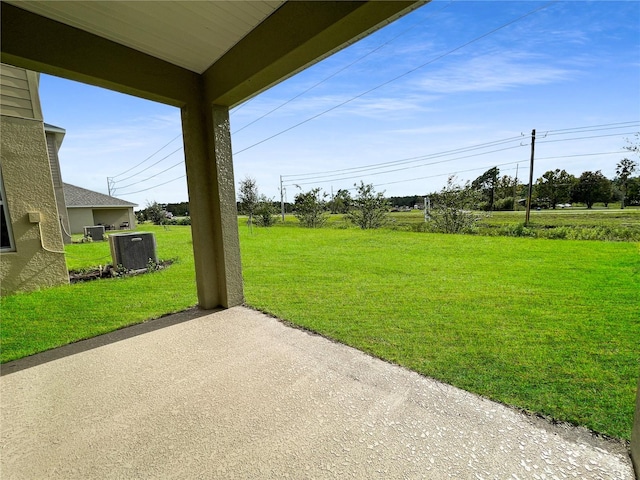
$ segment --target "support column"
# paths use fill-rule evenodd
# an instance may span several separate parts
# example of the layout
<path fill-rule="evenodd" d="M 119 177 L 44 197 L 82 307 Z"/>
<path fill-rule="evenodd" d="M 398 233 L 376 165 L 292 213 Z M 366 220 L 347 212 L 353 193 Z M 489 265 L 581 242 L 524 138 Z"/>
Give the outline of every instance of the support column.
<path fill-rule="evenodd" d="M 227 308 L 241 304 L 243 300 L 242 278 L 232 157 L 229 115 L 228 107 L 207 105 L 201 93 L 195 100 L 181 108 L 185 158 L 193 240 L 198 299 L 200 308 L 209 309 L 221 306 Z"/>

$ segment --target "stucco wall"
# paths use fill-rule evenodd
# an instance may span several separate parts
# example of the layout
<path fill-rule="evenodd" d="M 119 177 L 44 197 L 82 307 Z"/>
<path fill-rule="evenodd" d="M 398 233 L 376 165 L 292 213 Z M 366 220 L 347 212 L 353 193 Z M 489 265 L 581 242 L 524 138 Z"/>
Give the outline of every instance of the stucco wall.
<path fill-rule="evenodd" d="M 56 138 L 54 133 L 45 131 L 46 140 L 54 189 L 54 191 L 56 198 L 59 217 L 62 227 L 63 240 L 65 244 L 71 243 L 70 228 L 67 210 L 65 201 L 63 185 L 58 155 L 58 148 L 56 144 Z"/>
<path fill-rule="evenodd" d="M 68 214 L 71 231 L 72 234 L 83 233 L 85 226 L 92 226 L 100 224 L 105 225 L 114 225 L 117 230 L 120 226 L 123 222 L 129 222 L 130 228 L 135 228 L 135 217 L 132 207 L 126 208 L 101 208 L 79 207 L 68 208 Z"/>
<path fill-rule="evenodd" d="M 128 208 L 117 209 L 101 208 L 93 208 L 93 216 L 96 224 L 113 225 L 116 229 L 120 229 L 120 225 L 125 222 L 129 222 L 130 228 L 134 228 L 135 224 L 131 221 L 133 214 L 133 207 Z"/>
<path fill-rule="evenodd" d="M 4 252 L 0 257 L 0 293 L 4 295 L 17 291 L 33 290 L 46 286 L 68 283 L 68 274 L 64 254 L 48 252 L 42 246 L 57 253 L 63 251 L 63 244 L 56 203 L 50 171 L 43 125 L 42 121 L 0 116 L 0 165 L 4 182 L 6 201 L 13 232 L 15 252 Z M 37 212 L 41 215 L 42 240 L 37 223 L 30 223 L 28 212 Z"/>
<path fill-rule="evenodd" d="M 70 233 L 74 234 L 83 233 L 83 228 L 86 226 L 91 226 L 95 225 L 93 217 L 93 212 L 91 208 L 68 208 L 68 215 L 70 227 Z"/>

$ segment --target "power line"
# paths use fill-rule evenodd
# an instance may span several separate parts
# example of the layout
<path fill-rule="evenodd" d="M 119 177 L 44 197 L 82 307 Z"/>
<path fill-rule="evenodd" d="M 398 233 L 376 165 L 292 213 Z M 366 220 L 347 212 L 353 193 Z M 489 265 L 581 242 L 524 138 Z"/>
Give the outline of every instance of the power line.
<path fill-rule="evenodd" d="M 181 146 L 156 162 L 150 165 L 144 169 L 137 173 L 125 178 L 118 181 L 113 182 L 114 184 L 120 182 L 122 182 L 129 179 L 134 177 L 146 171 L 160 163 L 174 154 L 181 150 L 183 147 Z M 122 187 L 120 188 L 124 188 L 126 187 Z"/>
<path fill-rule="evenodd" d="M 405 179 L 377 184 L 372 185 L 375 187 L 405 183 L 421 180 L 443 177 L 476 171 L 482 171 L 491 168 L 525 163 L 529 160 L 523 159 L 521 160 L 488 165 L 462 170 L 457 170 L 444 173 L 435 174 L 421 177 L 413 177 L 409 179 Z M 619 151 L 607 152 L 588 153 L 554 156 L 537 158 L 537 160 L 549 160 L 565 158 L 573 158 L 604 155 L 610 155 L 624 153 L 624 149 Z M 329 180 L 325 181 L 304 183 L 294 184 L 299 186 L 316 183 L 328 183 L 332 181 L 349 180 L 347 179 L 360 178 L 358 177 L 352 177 L 350 178 Z M 467 157 L 461 157 L 452 160 L 462 159 Z M 354 190 L 352 187 L 345 190 Z M 483 154 L 477 154 L 473 156 L 478 156 Z M 290 183 L 285 186 L 292 186 Z M 523 147 L 529 145 L 522 145 Z"/>
<path fill-rule="evenodd" d="M 302 179 L 307 176 L 313 177 L 327 175 L 335 173 L 346 172 L 362 171 L 400 164 L 415 162 L 429 158 L 435 158 L 451 154 L 464 152 L 498 145 L 521 139 L 520 135 L 512 137 L 470 146 L 431 154 L 427 154 L 396 160 L 371 164 L 360 167 L 354 167 L 336 170 L 312 173 L 307 174 L 289 175 L 282 175 L 282 177 L 296 177 L 287 181 L 293 181 L 296 179 Z"/>
<path fill-rule="evenodd" d="M 536 160 L 546 160 L 566 158 L 572 158 L 592 156 L 606 155 L 610 155 L 624 153 L 626 150 L 618 150 L 620 151 L 606 152 L 602 152 L 583 154 L 564 155 L 560 156 L 544 157 L 540 157 Z"/>
<path fill-rule="evenodd" d="M 137 181 L 125 186 L 119 188 L 125 189 L 134 185 L 145 182 L 162 174 L 180 165 L 184 165 L 184 161 L 182 160 L 177 163 L 171 166 L 166 169 L 159 172 L 153 175 L 142 180 Z"/>
<path fill-rule="evenodd" d="M 182 176 L 174 178 L 174 179 L 158 184 L 148 188 L 132 192 L 128 192 L 119 194 L 120 196 L 124 196 L 131 195 L 147 191 L 173 182 L 181 179 L 186 178 L 186 175 L 182 175 Z"/>
<path fill-rule="evenodd" d="M 144 163 L 161 151 L 177 139 L 181 137 L 181 134 L 179 134 L 158 150 L 149 156 L 141 162 L 117 175 L 111 177 L 109 178 L 113 179 L 122 175 L 136 168 Z M 125 179 L 130 178 L 132 177 L 128 177 L 126 178 L 119 181 L 127 180 Z"/>
<path fill-rule="evenodd" d="M 393 184 L 404 183 L 412 181 L 428 179 L 441 177 L 445 176 L 448 177 L 452 175 L 456 175 L 461 173 L 465 173 L 473 171 L 487 170 L 490 168 L 516 164 L 525 163 L 525 160 L 519 160 L 517 161 L 509 162 L 498 164 L 493 164 L 489 166 L 475 167 L 470 169 L 454 171 L 455 172 L 444 173 L 421 177 L 384 183 L 380 184 L 372 185 L 375 187 L 384 186 Z"/>
<path fill-rule="evenodd" d="M 339 181 L 335 177 L 348 174 L 363 173 L 373 170 L 377 170 L 403 164 L 414 163 L 431 158 L 437 158 L 458 153 L 463 153 L 508 143 L 512 141 L 521 139 L 521 136 L 516 136 L 484 143 L 436 153 L 423 155 L 385 162 L 370 164 L 358 167 L 353 167 L 342 169 L 310 173 L 306 174 L 296 174 L 282 175 L 282 178 L 287 178 L 287 187 L 295 184 L 306 185 L 313 183 L 306 180 L 319 180 L 327 178 L 331 181 Z M 608 124 L 595 125 L 559 130 L 554 130 L 549 132 L 567 132 L 563 134 L 580 133 L 575 130 L 581 130 L 584 132 L 612 129 L 613 124 L 619 126 L 614 128 L 621 128 L 630 124 L 640 124 L 640 122 L 623 122 Z M 631 134 L 627 133 L 621 133 L 602 135 L 596 135 L 544 141 L 538 143 L 569 141 Z M 452 159 L 409 167 L 407 169 L 429 165 L 437 163 L 443 163 L 463 158 L 468 158 L 470 156 L 465 156 Z M 474 156 L 497 152 L 502 150 L 496 150 L 473 155 Z M 388 173 L 399 170 L 388 170 L 380 173 Z M 358 177 L 345 177 L 346 180 Z M 521 144 L 518 146 L 526 146 L 529 144 Z M 303 181 L 307 183 L 298 182 Z"/>
<path fill-rule="evenodd" d="M 432 162 L 389 170 L 388 170 L 366 174 L 365 176 L 370 176 L 379 175 L 401 171 L 413 169 L 445 163 L 468 158 L 475 157 L 522 147 L 526 145 L 517 145 L 480 153 L 479 153 Z M 355 176 L 337 178 L 333 178 L 325 180 L 316 180 L 311 182 L 295 183 L 286 184 L 286 186 L 297 185 L 307 185 L 317 183 L 327 183 L 333 181 L 340 181 L 356 179 L 362 176 L 357 175 Z"/>
<path fill-rule="evenodd" d="M 555 0 L 532 10 L 527 13 L 467 42 L 397 76 L 336 105 L 283 130 L 234 153 L 234 155 L 237 155 L 279 136 L 302 125 L 368 94 L 400 79 L 420 69 L 454 53 L 509 26 L 537 12 L 546 8 L 559 0 Z"/>
<path fill-rule="evenodd" d="M 433 16 L 450 6 L 454 0 L 450 0 L 445 6 L 429 15 L 419 22 L 414 24 L 389 40 L 379 45 L 365 54 L 316 83 L 278 106 L 267 112 L 240 128 L 234 131 L 234 133 L 238 133 L 243 130 L 280 109 L 285 106 L 341 73 L 367 57 L 380 50 L 387 45 L 391 43 L 419 25 L 423 24 Z"/>
<path fill-rule="evenodd" d="M 454 175 L 461 173 L 466 173 L 472 171 L 486 170 L 490 168 L 525 163 L 528 161 L 523 159 L 516 161 L 498 164 L 488 165 L 481 167 L 475 167 L 471 169 L 457 171 L 427 176 L 401 180 L 379 184 L 373 185 L 375 187 L 390 185 L 394 184 L 411 182 L 417 180 L 421 180 Z M 608 155 L 624 153 L 626 151 L 622 150 L 621 151 L 592 153 L 584 154 L 579 154 L 545 157 L 538 158 L 535 160 L 548 160 L 565 158 L 584 157 L 589 156 Z"/>
<path fill-rule="evenodd" d="M 575 137 L 566 139 L 548 140 L 541 140 L 537 143 L 555 143 L 559 142 L 579 140 L 590 139 L 609 137 L 623 135 L 627 135 L 632 134 L 637 132 L 623 132 L 625 133 L 620 133 L 601 135 L 595 135 L 583 137 Z"/>
<path fill-rule="evenodd" d="M 609 128 L 599 128 L 602 127 L 611 127 L 611 129 L 618 128 L 622 128 L 622 126 L 633 126 L 640 125 L 640 123 L 637 119 L 633 121 L 620 122 L 604 124 L 587 126 L 581 127 L 576 127 L 564 129 L 549 130 L 546 133 L 554 135 L 559 134 L 563 134 L 559 132 L 576 133 L 582 133 L 580 132 L 571 132 L 577 130 L 592 129 L 596 128 L 604 130 Z"/>
<path fill-rule="evenodd" d="M 325 183 L 349 180 L 362 177 L 359 175 L 355 176 L 341 177 L 341 173 L 349 175 L 363 173 L 367 176 L 371 176 L 429 166 L 474 157 L 529 145 L 523 144 L 444 160 L 379 172 L 369 173 L 365 172 L 409 163 L 413 163 L 423 160 L 447 156 L 452 154 L 469 152 L 504 144 L 521 139 L 521 136 L 515 136 L 460 148 L 396 160 L 387 162 L 383 162 L 357 167 L 304 174 L 290 175 L 282 175 L 282 177 L 291 177 L 284 186 L 303 185 L 318 183 Z M 615 128 L 603 128 L 617 126 L 621 127 L 631 124 L 640 124 L 640 122 L 634 121 L 571 128 L 547 131 L 547 133 L 559 134 L 579 133 L 578 130 L 585 132 L 606 130 Z M 546 160 L 626 153 L 626 149 L 619 151 L 569 155 L 548 157 L 542 157 L 537 160 Z M 544 141 L 538 141 L 541 143 L 579 140 L 631 134 L 636 132 L 620 133 Z M 185 175 L 141 190 L 132 192 L 120 193 L 120 196 L 132 195 L 153 189 L 186 177 Z M 466 171 L 396 181 L 373 186 L 381 186 L 454 174 L 467 172 Z M 155 177 L 183 163 L 182 161 L 152 176 L 121 188 L 127 188 Z M 161 159 L 156 164 L 177 152 L 180 148 Z M 479 167 L 467 171 L 480 170 L 485 167 Z M 302 183 L 295 181 L 299 180 L 306 180 Z M 507 165 L 515 163 L 510 162 L 502 165 Z"/>

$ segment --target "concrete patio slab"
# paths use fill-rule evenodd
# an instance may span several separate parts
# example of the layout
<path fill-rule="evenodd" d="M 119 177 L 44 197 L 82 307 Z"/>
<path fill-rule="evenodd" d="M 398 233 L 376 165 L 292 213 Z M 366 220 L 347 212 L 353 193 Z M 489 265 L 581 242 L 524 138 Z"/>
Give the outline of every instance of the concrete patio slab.
<path fill-rule="evenodd" d="M 634 479 L 633 469 L 623 446 L 591 436 L 586 430 L 554 426 L 514 410 L 371 357 L 356 350 L 285 325 L 274 319 L 241 306 L 227 310 L 197 315 L 139 335 L 119 332 L 112 343 L 93 340 L 90 348 L 77 343 L 74 355 L 55 355 L 43 363 L 30 359 L 30 369 L 14 364 L 5 367 L 1 379 L 1 477 L 5 479 L 290 478 L 565 479 Z"/>

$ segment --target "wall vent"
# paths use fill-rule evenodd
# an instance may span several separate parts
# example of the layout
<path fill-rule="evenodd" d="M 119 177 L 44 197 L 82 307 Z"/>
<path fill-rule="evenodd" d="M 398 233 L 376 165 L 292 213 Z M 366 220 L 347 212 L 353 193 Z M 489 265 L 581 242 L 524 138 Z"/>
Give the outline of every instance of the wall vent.
<path fill-rule="evenodd" d="M 109 238 L 111 253 L 114 267 L 121 266 L 128 270 L 146 269 L 150 261 L 157 263 L 156 246 L 155 238 L 153 233 L 122 233 L 120 234 L 111 234 Z"/>
<path fill-rule="evenodd" d="M 105 227 L 101 225 L 97 226 L 84 226 L 84 237 L 91 237 L 93 241 L 100 241 L 104 240 Z"/>

